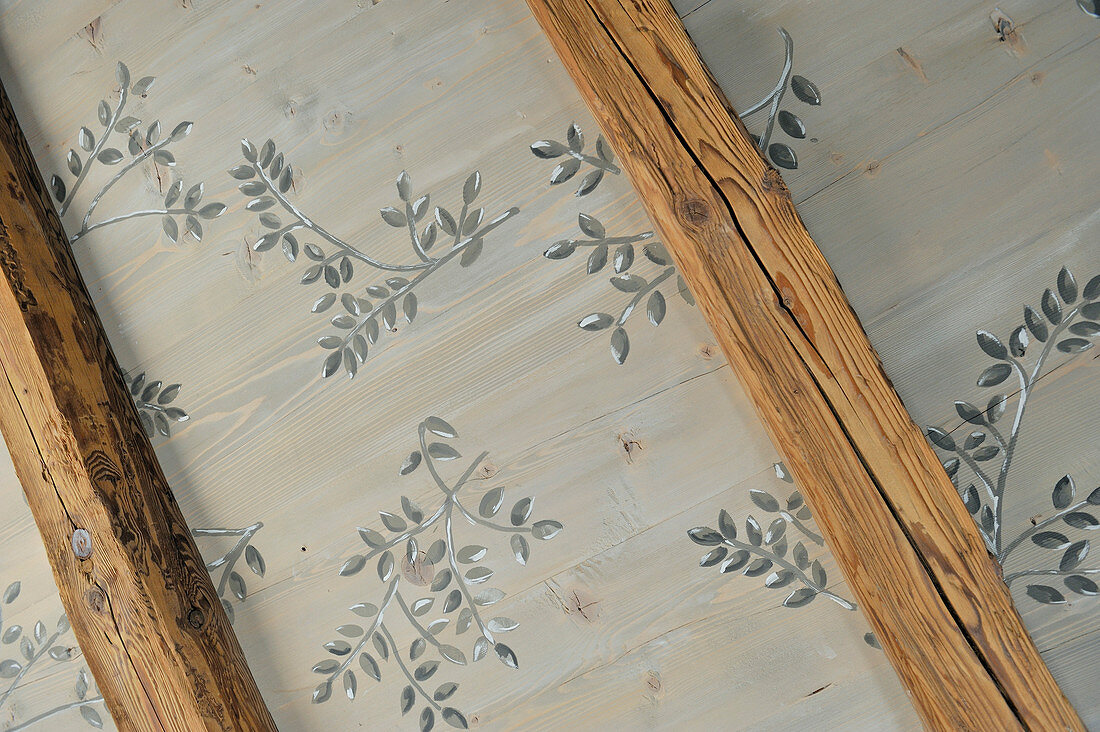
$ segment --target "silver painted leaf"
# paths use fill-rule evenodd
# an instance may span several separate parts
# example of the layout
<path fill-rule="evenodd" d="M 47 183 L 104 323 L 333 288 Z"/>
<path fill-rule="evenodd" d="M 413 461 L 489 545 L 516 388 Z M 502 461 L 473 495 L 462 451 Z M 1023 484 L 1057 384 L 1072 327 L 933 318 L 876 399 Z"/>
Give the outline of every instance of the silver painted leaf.
<path fill-rule="evenodd" d="M 1087 540 L 1081 540 L 1074 543 L 1066 549 L 1060 561 L 1059 566 L 1060 571 L 1065 572 L 1071 571 L 1080 565 L 1087 556 L 1090 550 L 1090 542 Z"/>
<path fill-rule="evenodd" d="M 797 75 L 791 76 L 791 89 L 797 98 L 806 103 L 815 106 L 821 104 L 821 98 L 820 93 L 816 85 L 804 77 Z"/>
<path fill-rule="evenodd" d="M 467 661 L 465 654 L 461 650 L 454 646 L 445 644 L 441 644 L 438 649 L 441 656 L 448 661 L 457 665 L 466 665 Z"/>
<path fill-rule="evenodd" d="M 351 576 L 356 574 L 364 568 L 366 561 L 366 559 L 364 555 L 354 555 L 345 562 L 339 570 L 339 574 L 342 576 Z"/>
<path fill-rule="evenodd" d="M 420 464 L 422 460 L 422 456 L 420 451 L 412 451 L 405 460 L 399 470 L 399 475 L 407 475 L 415 470 Z"/>
<path fill-rule="evenodd" d="M 525 538 L 517 534 L 513 534 L 510 540 L 511 549 L 517 562 L 522 565 L 526 565 L 529 558 L 529 546 Z"/>
<path fill-rule="evenodd" d="M 22 665 L 13 659 L 7 659 L 0 662 L 0 678 L 12 678 L 16 676 L 22 668 Z"/>
<path fill-rule="evenodd" d="M 466 564 L 475 563 L 484 558 L 487 552 L 487 548 L 479 545 L 467 545 L 459 550 L 456 555 L 457 561 Z"/>
<path fill-rule="evenodd" d="M 784 600 L 783 605 L 790 608 L 795 608 L 804 606 L 812 602 L 818 593 L 812 589 L 803 587 L 794 591 Z"/>
<path fill-rule="evenodd" d="M 1062 477 L 1056 484 L 1052 492 L 1052 504 L 1057 509 L 1063 509 L 1069 506 L 1076 494 L 1075 485 L 1072 477 L 1067 474 Z"/>
<path fill-rule="evenodd" d="M 1065 578 L 1064 583 L 1067 588 L 1074 593 L 1086 596 L 1096 596 L 1100 593 L 1100 589 L 1094 581 L 1082 575 L 1072 575 Z"/>
<path fill-rule="evenodd" d="M 82 717 L 88 724 L 94 728 L 99 729 L 103 728 L 103 722 L 101 717 L 97 711 L 91 706 L 82 706 L 80 709 L 80 713 Z"/>
<path fill-rule="evenodd" d="M 3 604 L 11 604 L 18 596 L 21 589 L 21 584 L 18 580 L 10 584 L 5 590 L 2 596 L 2 600 Z"/>
<path fill-rule="evenodd" d="M 487 518 L 493 518 L 502 506 L 504 487 L 497 487 L 487 492 L 482 498 L 479 507 L 479 512 L 482 517 Z"/>
<path fill-rule="evenodd" d="M 699 563 L 701 567 L 708 567 L 716 565 L 726 558 L 728 552 L 727 548 L 723 546 L 719 546 L 704 555 L 701 559 Z"/>
<path fill-rule="evenodd" d="M 780 510 L 780 505 L 777 499 L 766 491 L 752 488 L 749 492 L 751 500 L 759 507 L 764 510 L 770 512 L 776 512 Z"/>
<path fill-rule="evenodd" d="M 594 247 L 592 252 L 589 256 L 587 261 L 586 268 L 588 274 L 593 274 L 600 271 L 606 265 L 608 257 L 609 249 L 608 245 L 604 243 L 600 243 Z"/>
<path fill-rule="evenodd" d="M 662 292 L 655 290 L 650 296 L 647 303 L 647 317 L 654 327 L 659 326 L 665 317 L 666 311 L 666 302 Z"/>
<path fill-rule="evenodd" d="M 737 534 L 737 529 L 735 523 L 729 513 L 724 509 L 719 511 L 718 522 L 718 530 L 725 539 L 732 541 L 736 540 Z"/>
<path fill-rule="evenodd" d="M 525 524 L 530 517 L 533 507 L 533 499 L 529 497 L 525 497 L 515 503 L 510 513 L 510 520 L 513 526 L 519 527 Z"/>
<path fill-rule="evenodd" d="M 379 558 L 377 565 L 377 573 L 380 580 L 384 582 L 388 581 L 393 575 L 395 564 L 393 556 L 390 551 L 385 551 Z"/>
<path fill-rule="evenodd" d="M 781 128 L 785 133 L 794 138 L 801 139 L 806 138 L 806 128 L 802 120 L 797 115 L 785 110 L 781 110 L 777 116 L 777 120 Z"/>
<path fill-rule="evenodd" d="M 577 173 L 580 167 L 581 161 L 575 158 L 571 158 L 557 165 L 551 173 L 550 184 L 559 184 L 569 180 Z"/>
<path fill-rule="evenodd" d="M 798 168 L 797 157 L 793 149 L 783 143 L 774 142 L 768 146 L 768 155 L 774 164 L 785 169 L 793 170 Z"/>
<path fill-rule="evenodd" d="M 415 692 L 412 686 L 405 686 L 401 692 L 400 701 L 400 708 L 402 715 L 403 715 L 410 711 L 414 704 L 416 699 Z"/>
<path fill-rule="evenodd" d="M 443 461 L 456 459 L 461 457 L 460 453 L 453 447 L 445 443 L 437 442 L 433 442 L 428 445 L 428 455 L 434 459 Z"/>
<path fill-rule="evenodd" d="M 611 284 L 620 291 L 629 293 L 633 292 L 637 292 L 645 288 L 648 283 L 646 279 L 638 275 L 630 274 L 622 274 L 610 278 Z"/>
<path fill-rule="evenodd" d="M 548 540 L 552 539 L 561 531 L 563 527 L 561 523 L 553 520 L 541 520 L 534 523 L 532 527 L 532 535 L 536 538 L 542 540 Z"/>
<path fill-rule="evenodd" d="M 443 682 L 435 691 L 432 696 L 435 701 L 443 701 L 451 697 L 458 690 L 458 684 L 451 682 Z"/>
<path fill-rule="evenodd" d="M 580 185 L 574 195 L 580 197 L 586 196 L 597 188 L 604 175 L 604 170 L 597 168 L 588 173 L 583 177 Z"/>
<path fill-rule="evenodd" d="M 494 649 L 498 657 L 504 665 L 515 670 L 519 668 L 517 657 L 510 647 L 502 643 L 496 643 Z"/>
<path fill-rule="evenodd" d="M 1036 584 L 1027 586 L 1026 591 L 1027 595 L 1038 602 L 1046 604 L 1063 604 L 1067 601 L 1063 594 L 1054 588 L 1046 585 Z"/>
<path fill-rule="evenodd" d="M 578 225 L 582 232 L 593 239 L 603 239 L 606 233 L 603 225 L 598 219 L 588 214 L 582 213 L 578 215 Z"/>
<path fill-rule="evenodd" d="M 381 681 L 381 673 L 378 664 L 370 654 L 366 653 L 362 653 L 359 658 L 360 666 L 366 674 L 377 681 Z"/>
<path fill-rule="evenodd" d="M 1078 289 L 1075 279 L 1070 271 L 1067 267 L 1063 266 L 1060 271 L 1057 280 L 1058 293 L 1062 300 L 1067 304 L 1071 304 L 1077 299 Z"/>
<path fill-rule="evenodd" d="M 610 343 L 611 354 L 616 363 L 623 364 L 627 358 L 629 353 L 629 338 L 624 328 L 620 327 L 615 328 L 612 333 Z"/>
<path fill-rule="evenodd" d="M 324 682 L 316 687 L 311 698 L 311 703 L 318 704 L 325 702 L 331 697 L 331 682 Z M 89 707 L 83 707 L 82 710 Z"/>
<path fill-rule="evenodd" d="M 531 146 L 531 150 L 533 154 L 540 158 L 547 159 L 558 157 L 566 153 L 567 149 L 562 143 L 550 140 L 535 141 Z"/>

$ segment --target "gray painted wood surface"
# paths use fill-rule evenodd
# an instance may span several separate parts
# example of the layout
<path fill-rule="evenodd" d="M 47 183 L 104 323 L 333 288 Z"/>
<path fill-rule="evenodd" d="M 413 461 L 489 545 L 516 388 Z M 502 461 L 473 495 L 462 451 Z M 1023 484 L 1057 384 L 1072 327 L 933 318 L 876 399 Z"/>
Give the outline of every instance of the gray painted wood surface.
<path fill-rule="evenodd" d="M 418 729 L 426 707 L 436 729 L 460 723 L 487 729 L 844 728 L 913 730 L 918 723 L 883 654 L 865 641 L 866 622 L 836 600 L 852 596 L 775 466 L 778 457 L 698 313 L 682 298 L 651 238 L 634 241 L 631 274 L 647 278 L 639 299 L 636 280 L 610 280 L 620 244 L 609 245 L 609 262 L 598 275 L 585 273 L 594 238 L 636 237 L 652 229 L 633 193 L 597 142 L 598 132 L 521 0 L 416 0 L 349 3 L 49 2 L 0 2 L 0 70 L 47 180 L 57 173 L 72 194 L 69 149 L 89 168 L 64 217 L 79 262 L 122 364 L 147 378 L 136 392 L 155 432 L 159 458 L 219 585 L 264 696 L 282 729 Z M 0 729 L 80 729 L 109 720 L 92 684 L 85 691 L 71 631 L 53 638 L 60 607 L 40 543 L 6 456 L 0 462 L 0 591 L 3 631 L 22 626 L 0 650 L 0 689 Z M 345 330 L 329 321 L 342 311 L 341 292 L 384 303 L 367 289 L 389 277 L 360 256 L 417 264 L 406 228 L 384 222 L 404 216 L 402 171 L 409 171 L 412 204 L 422 192 L 458 216 L 465 184 L 476 169 L 487 220 L 519 208 L 489 234 L 477 262 L 448 261 L 416 285 L 416 317 L 406 323 L 403 299 L 354 377 L 319 377 L 327 354 L 317 339 Z M 422 583 L 452 569 L 431 547 L 446 531 L 442 517 L 417 537 L 416 565 L 403 567 L 404 540 L 381 568 L 357 527 L 399 537 L 409 521 L 429 523 L 438 507 L 453 520 L 455 562 L 472 597 L 493 586 L 504 598 L 478 609 L 501 644 L 476 663 L 478 624 L 459 634 L 463 609 L 444 609 L 455 584 L 434 592 Z M 805 578 L 824 577 L 811 605 L 782 606 L 804 580 L 753 564 L 754 578 L 698 563 L 716 547 L 693 544 L 688 530 L 715 525 L 726 509 L 749 538 L 748 515 L 772 533 L 758 551 L 780 554 Z M 88 163 L 80 126 L 102 141 L 99 100 L 115 110 L 122 85 L 129 91 L 125 113 L 142 119 L 134 153 L 123 133 L 111 133 L 123 161 Z M 280 202 L 238 189 L 259 179 L 239 141 L 271 137 L 294 168 Z M 185 232 L 188 213 L 111 218 L 159 209 L 179 177 L 184 195 L 166 209 L 184 208 L 191 185 L 204 181 L 202 206 L 212 205 L 200 241 Z M 115 172 L 165 139 L 184 120 L 195 124 L 161 156 L 139 162 L 105 194 L 85 228 L 82 214 Z M 299 223 L 295 262 L 258 243 L 270 230 L 260 213 Z M 443 490 L 421 465 L 399 476 L 424 424 Z M 310 283 L 308 243 L 332 254 L 354 248 L 350 282 L 338 256 Z M 591 333 L 576 324 L 594 311 L 624 318 L 630 353 L 613 327 Z M 353 604 L 385 605 L 382 655 Z M 460 688 L 443 702 L 419 694 L 403 716 L 403 689 L 415 683 L 431 695 L 448 680 Z M 584 129 L 583 161 L 547 143 L 531 154 L 536 141 L 568 142 L 573 121 Z M 575 192 L 601 164 L 607 171 L 594 190 L 579 198 Z M 525 566 L 513 560 L 515 530 L 529 543 Z M 361 645 L 379 666 L 381 680 L 347 647 Z M 447 496 L 452 488 L 479 525 L 467 522 Z M 355 675 L 355 700 L 347 699 L 343 661 Z M 513 506 L 524 497 L 535 498 L 530 521 Z M 494 489 L 504 486 L 503 509 L 492 515 Z M 397 576 L 407 612 L 388 591 Z M 448 618 L 439 636 L 417 628 Z M 129 68 L 129 84 L 115 79 L 119 60 Z M 441 240 L 425 256 L 448 252 Z"/>
<path fill-rule="evenodd" d="M 820 93 L 820 105 L 804 104 L 789 89 L 780 107 L 798 115 L 808 132 L 803 140 L 777 130 L 774 138 L 794 150 L 798 168 L 783 171 L 804 221 L 835 270 L 903 400 L 919 424 L 947 429 L 960 446 L 971 431 L 988 433 L 984 447 L 997 445 L 989 428 L 964 422 L 953 402 L 963 400 L 984 407 L 996 392 L 1009 396 L 1006 415 L 995 425 L 1006 439 L 1018 434 L 1004 483 L 1002 553 L 1021 534 L 1025 539 L 1005 557 L 1005 571 L 1018 606 L 1053 672 L 1090 726 L 1100 726 L 1100 694 L 1095 670 L 1100 659 L 1100 602 L 1089 585 L 1100 571 L 1095 552 L 1078 563 L 1063 557 L 1091 548 L 1093 521 L 1082 516 L 1061 519 L 1100 485 L 1100 452 L 1096 447 L 1100 408 L 1096 349 L 1066 354 L 1054 347 L 1028 394 L 1026 411 L 1015 431 L 1019 384 L 1012 367 L 979 349 L 974 333 L 986 329 L 1008 344 L 1012 330 L 1024 324 L 1024 305 L 1040 310 L 1043 292 L 1050 287 L 1067 314 L 1083 302 L 1081 291 L 1100 271 L 1100 154 L 1093 138 L 1099 111 L 1100 21 L 1073 2 L 739 2 L 712 0 L 676 4 L 690 34 L 736 109 L 749 109 L 775 85 L 785 60 L 778 28 L 785 28 L 795 43 L 792 72 L 812 81 Z M 1058 341 L 1074 336 L 1094 345 L 1096 312 L 1077 315 Z M 976 386 L 979 373 L 1000 363 L 1011 378 L 992 387 Z M 1078 293 L 1071 304 L 1057 286 L 1063 265 L 1076 276 Z M 976 463 L 995 485 L 1006 451 Z M 1072 476 L 1076 494 L 1068 506 L 1052 494 L 1064 475 Z M 1033 336 L 1020 364 L 1033 369 L 1044 345 Z M 960 489 L 982 482 L 965 464 L 958 474 Z M 1041 530 L 1058 532 L 1043 549 L 1030 539 Z M 749 131 L 763 132 L 766 112 L 748 118 Z M 1095 517 L 1095 504 L 1079 509 Z M 1015 577 L 1017 572 L 1056 572 Z"/>

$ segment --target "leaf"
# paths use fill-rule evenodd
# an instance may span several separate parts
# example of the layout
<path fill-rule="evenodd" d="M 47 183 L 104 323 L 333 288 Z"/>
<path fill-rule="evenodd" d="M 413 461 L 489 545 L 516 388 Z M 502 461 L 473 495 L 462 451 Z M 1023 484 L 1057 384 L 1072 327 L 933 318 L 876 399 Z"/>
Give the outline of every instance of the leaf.
<path fill-rule="evenodd" d="M 553 520 L 541 520 L 536 522 L 532 527 L 532 535 L 536 538 L 542 540 L 549 540 L 555 537 L 561 531 L 563 527 L 561 523 Z"/>
<path fill-rule="evenodd" d="M 479 507 L 479 512 L 482 517 L 487 518 L 492 518 L 499 510 L 503 501 L 503 487 L 497 487 L 487 492 L 482 498 Z"/>
<path fill-rule="evenodd" d="M 1000 452 L 1000 448 L 996 446 L 991 445 L 982 447 L 972 453 L 972 457 L 977 461 L 987 461 L 993 459 Z"/>
<path fill-rule="evenodd" d="M 622 274 L 610 278 L 611 284 L 620 291 L 629 293 L 633 292 L 637 292 L 645 288 L 648 283 L 646 279 L 638 275 L 630 274 Z"/>
<path fill-rule="evenodd" d="M 783 605 L 789 608 L 795 608 L 804 606 L 810 603 L 817 596 L 818 592 L 810 588 L 803 587 L 795 590 L 784 600 Z"/>
<path fill-rule="evenodd" d="M 437 442 L 433 442 L 428 445 L 428 455 L 435 459 L 443 461 L 456 459 L 461 457 L 460 453 L 451 446 L 445 443 Z"/>
<path fill-rule="evenodd" d="M 1001 341 L 992 334 L 983 330 L 979 330 L 976 334 L 977 341 L 981 350 L 991 357 L 996 359 L 1003 360 L 1008 357 L 1008 350 Z"/>
<path fill-rule="evenodd" d="M 1022 325 L 1013 330 L 1009 340 L 1009 349 L 1012 355 L 1018 357 L 1024 356 L 1030 340 L 1026 328 Z"/>
<path fill-rule="evenodd" d="M 1070 543 L 1068 537 L 1058 532 L 1050 531 L 1043 531 L 1032 535 L 1031 539 L 1033 543 L 1040 547 L 1051 549 L 1063 549 L 1069 546 Z"/>
<path fill-rule="evenodd" d="M 670 256 L 664 246 L 659 242 L 654 241 L 647 244 L 643 247 L 643 253 L 648 259 L 656 264 L 663 266 L 667 266 L 671 261 Z M 680 286 L 684 287 L 681 281 Z"/>
<path fill-rule="evenodd" d="M 1072 274 L 1068 268 L 1063 266 L 1058 274 L 1057 283 L 1058 291 L 1060 296 L 1065 303 L 1070 304 L 1076 300 L 1078 292 L 1077 284 Z"/>
<path fill-rule="evenodd" d="M 331 697 L 331 682 L 324 682 L 316 687 L 311 698 L 311 703 L 318 704 L 325 702 Z M 83 707 L 82 710 L 87 709 L 90 707 Z"/>
<path fill-rule="evenodd" d="M 596 189 L 604 176 L 604 169 L 596 168 L 586 174 L 582 180 L 580 185 L 574 195 L 578 197 L 582 197 L 587 195 Z"/>
<path fill-rule="evenodd" d="M 1100 323 L 1089 321 L 1080 321 L 1069 326 L 1068 330 L 1076 335 L 1087 337 L 1092 337 L 1100 335 Z"/>
<path fill-rule="evenodd" d="M 580 127 L 574 121 L 567 130 L 567 140 L 570 150 L 579 153 L 583 151 L 584 143 L 584 137 Z"/>
<path fill-rule="evenodd" d="M 67 166 L 71 174 L 78 176 L 82 168 L 82 163 L 78 154 L 73 150 L 69 150 L 66 158 Z"/>
<path fill-rule="evenodd" d="M 1090 301 L 1100 298 L 1100 275 L 1096 275 L 1087 283 L 1083 291 L 1083 298 Z"/>
<path fill-rule="evenodd" d="M 107 148 L 100 151 L 97 156 L 97 160 L 106 165 L 113 165 L 119 163 L 123 159 L 123 155 L 117 148 Z"/>
<path fill-rule="evenodd" d="M 730 515 L 725 509 L 721 509 L 718 518 L 718 528 L 722 537 L 731 541 L 736 540 L 737 530 L 735 523 Z"/>
<path fill-rule="evenodd" d="M 687 533 L 689 538 L 694 542 L 703 546 L 712 546 L 721 544 L 723 540 L 722 534 L 708 527 L 697 527 L 690 529 Z"/>
<path fill-rule="evenodd" d="M 414 502 L 405 496 L 401 496 L 401 502 L 402 510 L 406 517 L 415 524 L 419 524 L 423 519 L 423 510 Z"/>
<path fill-rule="evenodd" d="M 556 166 L 551 174 L 550 184 L 559 184 L 569 180 L 579 171 L 581 161 L 574 158 L 570 158 Z"/>
<path fill-rule="evenodd" d="M 176 221 L 172 216 L 164 215 L 162 218 L 162 228 L 169 239 L 174 243 L 178 241 L 179 233 L 178 225 Z"/>
<path fill-rule="evenodd" d="M 444 707 L 441 712 L 442 718 L 451 726 L 458 729 L 468 729 L 468 723 L 465 717 L 457 709 L 450 707 Z M 437 696 L 436 701 L 440 700 Z"/>
<path fill-rule="evenodd" d="M 624 363 L 629 353 L 629 339 L 625 329 L 621 327 L 616 327 L 611 336 L 610 347 L 612 356 L 614 361 L 620 365 Z"/>
<path fill-rule="evenodd" d="M 487 548 L 480 545 L 467 545 L 458 551 L 456 557 L 458 562 L 466 564 L 475 563 L 484 558 L 487 552 Z"/>
<path fill-rule="evenodd" d="M 566 153 L 567 149 L 564 145 L 558 142 L 550 140 L 541 140 L 534 143 L 530 146 L 533 154 L 539 158 L 548 159 L 558 157 Z"/>
<path fill-rule="evenodd" d="M 400 228 L 407 225 L 407 220 L 405 214 L 392 207 L 385 207 L 380 210 L 381 217 L 389 225 L 396 228 Z"/>
<path fill-rule="evenodd" d="M 781 128 L 785 133 L 794 138 L 801 139 L 806 138 L 806 127 L 800 118 L 796 115 L 786 110 L 783 110 L 778 113 L 777 120 Z"/>
<path fill-rule="evenodd" d="M 403 299 L 402 308 L 404 317 L 408 323 L 412 323 L 417 313 L 417 299 L 414 293 L 409 292 Z"/>
<path fill-rule="evenodd" d="M 517 657 L 510 647 L 502 643 L 496 643 L 494 649 L 498 657 L 504 665 L 515 670 L 519 668 Z"/>
<path fill-rule="evenodd" d="M 64 201 L 66 197 L 66 186 L 60 177 L 56 175 L 51 175 L 50 182 L 50 186 L 51 192 L 58 203 L 60 203 Z"/>
<path fill-rule="evenodd" d="M 472 204 L 479 194 L 481 189 L 482 181 L 479 171 L 474 171 L 466 180 L 463 187 L 463 191 L 462 195 L 464 204 L 468 205 Z"/>
<path fill-rule="evenodd" d="M 662 293 L 655 289 L 650 296 L 647 303 L 647 316 L 654 327 L 659 326 L 663 320 L 666 313 L 666 302 Z"/>
<path fill-rule="evenodd" d="M 1090 548 L 1090 544 L 1088 540 L 1081 540 L 1074 543 L 1066 549 L 1059 563 L 1059 569 L 1064 572 L 1070 571 L 1076 568 L 1088 555 Z"/>
<path fill-rule="evenodd" d="M 411 709 L 415 702 L 415 692 L 412 686 L 405 686 L 401 692 L 400 701 L 400 710 L 403 715 L 407 713 Z"/>
<path fill-rule="evenodd" d="M 1088 596 L 1095 596 L 1100 594 L 1100 589 L 1094 581 L 1082 575 L 1072 575 L 1065 578 L 1064 583 L 1068 589 L 1077 594 Z"/>
<path fill-rule="evenodd" d="M 586 268 L 587 274 L 593 274 L 599 272 L 607 263 L 609 248 L 607 244 L 601 243 L 593 248 L 593 252 L 589 255 Z"/>
<path fill-rule="evenodd" d="M 489 588 L 482 591 L 473 597 L 474 604 L 481 606 L 489 606 L 498 602 L 505 597 L 504 592 L 496 588 Z"/>
<path fill-rule="evenodd" d="M 529 518 L 531 514 L 533 506 L 533 499 L 529 497 L 525 497 L 515 503 L 510 513 L 510 521 L 512 525 L 518 527 L 524 525 Z"/>
<path fill-rule="evenodd" d="M 420 732 L 430 732 L 434 726 L 434 713 L 431 707 L 425 706 L 420 714 L 419 721 Z"/>
<path fill-rule="evenodd" d="M 12 678 L 19 674 L 22 667 L 16 660 L 8 659 L 0 662 L 0 678 Z"/>
<path fill-rule="evenodd" d="M 1042 309 L 1047 318 L 1052 324 L 1057 325 L 1062 322 L 1063 314 L 1063 310 L 1060 302 L 1052 290 L 1048 289 L 1044 291 L 1041 303 Z"/>
<path fill-rule="evenodd" d="M 1067 353 L 1077 353 L 1085 351 L 1093 347 L 1093 343 L 1081 338 L 1069 338 L 1058 342 L 1057 346 L 1058 350 Z"/>
<path fill-rule="evenodd" d="M 1041 603 L 1048 604 L 1062 604 L 1066 602 L 1065 597 L 1057 590 L 1052 587 L 1046 585 L 1036 584 L 1036 585 L 1027 585 L 1026 594 Z"/>
<path fill-rule="evenodd" d="M 429 416 L 424 422 L 425 429 L 441 437 L 448 438 L 458 438 L 457 430 L 444 420 L 438 417 L 433 416 Z"/>
<path fill-rule="evenodd" d="M 556 260 L 564 259 L 571 255 L 576 250 L 576 242 L 569 240 L 563 240 L 554 243 L 544 251 L 543 256 L 549 259 Z"/>
<path fill-rule="evenodd" d="M 798 166 L 796 153 L 786 144 L 775 142 L 768 145 L 768 154 L 773 163 L 782 168 L 792 170 L 797 169 Z"/>
<path fill-rule="evenodd" d="M 465 573 L 465 578 L 469 584 L 477 584 L 485 582 L 493 576 L 494 572 L 487 567 L 475 567 Z"/>
<path fill-rule="evenodd" d="M 384 511 L 379 511 L 380 517 L 385 527 L 392 532 L 403 532 L 407 527 L 407 522 L 402 518 L 392 513 Z"/>
<path fill-rule="evenodd" d="M 1094 530 L 1100 527 L 1100 521 L 1091 514 L 1084 512 L 1076 511 L 1070 513 L 1063 517 L 1064 522 L 1068 525 L 1075 528 L 1087 530 Z"/>
<path fill-rule="evenodd" d="M 578 225 L 582 232 L 593 239 L 604 239 L 606 234 L 605 228 L 599 220 L 588 214 L 582 213 L 578 215 Z"/>
<path fill-rule="evenodd" d="M 89 128 L 85 127 L 81 127 L 78 133 L 78 144 L 85 152 L 90 152 L 94 149 L 95 141 L 95 136 Z"/>
<path fill-rule="evenodd" d="M 936 446 L 948 451 L 955 451 L 956 447 L 956 443 L 950 434 L 943 430 L 935 427 L 929 427 L 926 431 L 927 436 Z"/>
<path fill-rule="evenodd" d="M 762 530 L 760 525 L 756 519 L 751 515 L 746 518 L 746 533 L 750 543 L 756 546 L 760 546 L 762 542 Z"/>
<path fill-rule="evenodd" d="M 797 98 L 808 104 L 816 106 L 821 104 L 821 98 L 820 93 L 816 85 L 804 77 L 797 75 L 791 76 L 791 89 Z"/>
<path fill-rule="evenodd" d="M 1035 309 L 1030 306 L 1026 306 L 1024 313 L 1025 324 L 1029 332 L 1040 342 L 1046 342 L 1049 335 L 1049 331 L 1046 324 L 1039 313 Z"/>
<path fill-rule="evenodd" d="M 980 510 L 981 506 L 980 498 L 974 484 L 970 484 L 965 490 L 963 495 L 964 503 L 968 511 L 971 515 L 975 515 Z"/>
<path fill-rule="evenodd" d="M 513 534 L 510 540 L 510 544 L 512 551 L 517 563 L 525 566 L 529 558 L 529 547 L 525 538 L 518 534 Z"/>
<path fill-rule="evenodd" d="M 1067 474 L 1058 480 L 1052 492 L 1052 503 L 1055 509 L 1063 509 L 1069 506 L 1073 499 L 1076 493 L 1074 481 L 1071 476 Z"/>
<path fill-rule="evenodd" d="M 769 493 L 765 491 L 756 489 L 751 489 L 749 493 L 751 500 L 762 509 L 769 512 L 776 512 L 780 510 L 779 502 Z"/>
<path fill-rule="evenodd" d="M 743 550 L 739 550 L 734 552 L 730 553 L 729 557 L 720 569 L 720 573 L 728 573 L 736 571 L 745 566 L 751 557 L 750 552 Z"/>
<path fill-rule="evenodd" d="M 243 578 L 236 572 L 231 572 L 229 577 L 228 584 L 230 590 L 239 601 L 244 601 L 246 597 L 246 585 Z"/>
<path fill-rule="evenodd" d="M 583 329 L 589 331 L 597 331 L 605 329 L 611 326 L 616 321 L 610 314 L 604 313 L 592 313 L 585 316 L 578 322 L 578 326 Z"/>
<path fill-rule="evenodd" d="M 100 730 L 103 726 L 103 722 L 101 717 L 97 711 L 91 706 L 82 706 L 80 709 L 80 713 L 83 719 L 91 726 Z"/>
<path fill-rule="evenodd" d="M 337 670 L 340 664 L 337 660 L 327 659 L 315 664 L 311 669 L 313 673 L 322 674 L 328 674 Z"/>
<path fill-rule="evenodd" d="M 980 425 L 985 425 L 985 419 L 983 413 L 971 404 L 964 401 L 955 401 L 954 404 L 957 412 L 961 418 L 970 423 Z"/>
<path fill-rule="evenodd" d="M 997 363 L 985 369 L 978 378 L 977 382 L 977 386 L 982 387 L 988 387 L 995 386 L 1004 382 L 1012 374 L 1012 368 L 1006 363 Z"/>
<path fill-rule="evenodd" d="M 21 588 L 21 584 L 18 580 L 10 584 L 5 590 L 0 600 L 2 600 L 3 604 L 10 604 L 16 599 L 20 593 Z"/>
<path fill-rule="evenodd" d="M 713 549 L 702 557 L 699 563 L 701 567 L 708 567 L 716 565 L 724 559 L 727 555 L 728 550 L 724 546 L 720 546 Z"/>
<path fill-rule="evenodd" d="M 338 372 L 341 364 L 342 356 L 342 349 L 335 350 L 324 360 L 321 373 L 323 378 L 328 378 Z"/>

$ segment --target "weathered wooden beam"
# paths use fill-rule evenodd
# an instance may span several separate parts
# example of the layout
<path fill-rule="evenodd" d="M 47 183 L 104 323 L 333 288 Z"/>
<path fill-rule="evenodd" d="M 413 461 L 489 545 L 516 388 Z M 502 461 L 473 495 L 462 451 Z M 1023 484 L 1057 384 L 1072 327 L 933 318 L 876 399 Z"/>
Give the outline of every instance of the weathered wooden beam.
<path fill-rule="evenodd" d="M 6 93 L 0 86 L 0 268 L 3 278 L 0 288 L 0 425 L 44 544 L 66 612 L 84 656 L 117 726 L 123 730 L 271 730 L 275 729 L 196 546 L 143 431 L 134 406 Z"/>
<path fill-rule="evenodd" d="M 954 487 L 900 401 L 829 266 L 800 221 L 782 178 L 766 163 L 706 69 L 668 0 L 527 0 L 531 8 L 616 152 L 731 364 L 805 495 L 845 576 L 927 726 L 941 730 L 1085 729 L 1054 681 L 1024 627 L 1000 575 Z"/>

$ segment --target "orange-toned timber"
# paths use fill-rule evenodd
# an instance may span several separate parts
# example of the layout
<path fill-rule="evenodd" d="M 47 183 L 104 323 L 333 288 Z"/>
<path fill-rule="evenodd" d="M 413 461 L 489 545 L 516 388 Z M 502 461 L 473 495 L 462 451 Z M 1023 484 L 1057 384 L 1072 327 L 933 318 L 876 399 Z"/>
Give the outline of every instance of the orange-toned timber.
<path fill-rule="evenodd" d="M 0 425 L 46 549 L 67 615 L 86 661 L 120 730 L 275 730 L 274 722 L 265 706 L 200 555 L 148 441 L 28 147 L 5 92 L 0 88 L 0 343 Z"/>
<path fill-rule="evenodd" d="M 668 0 L 527 0 L 533 12 L 615 150 L 731 364 L 808 500 L 848 581 L 926 725 L 937 730 L 1084 730 L 1083 724 L 1054 681 L 1022 623 L 998 570 L 948 476 L 899 400 L 831 270 L 799 218 L 780 175 L 765 162 L 698 55 Z"/>

